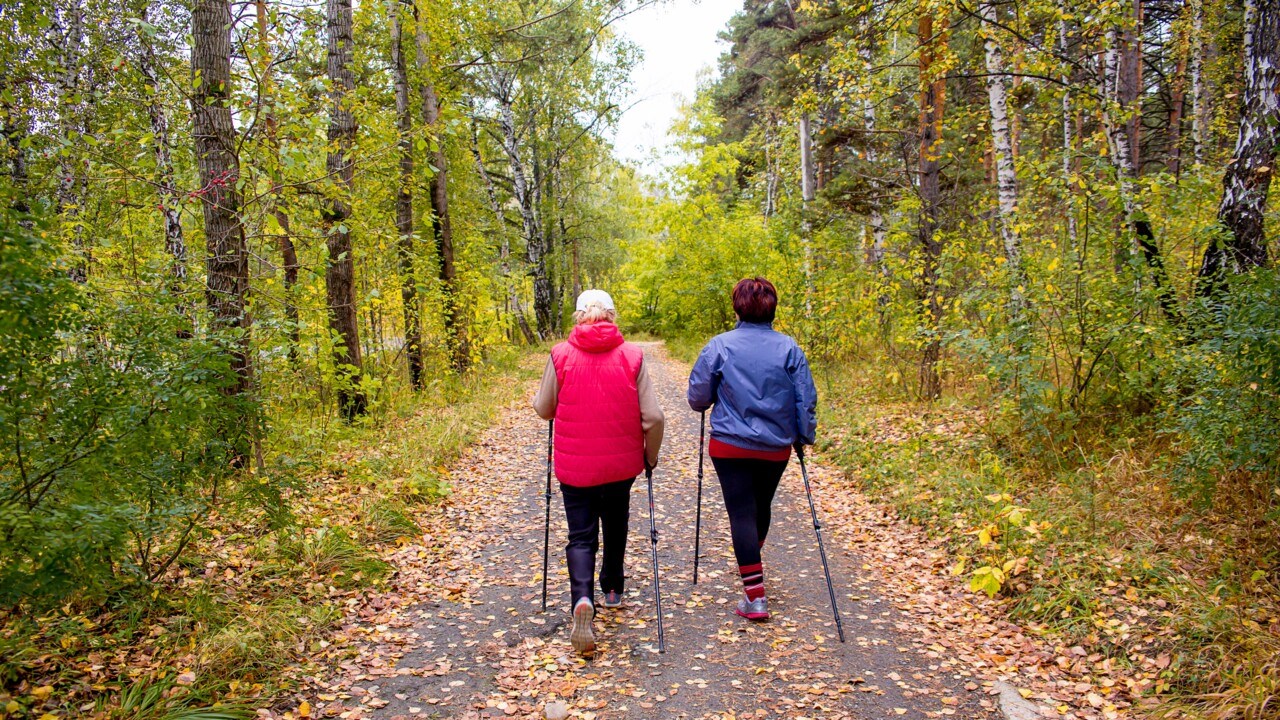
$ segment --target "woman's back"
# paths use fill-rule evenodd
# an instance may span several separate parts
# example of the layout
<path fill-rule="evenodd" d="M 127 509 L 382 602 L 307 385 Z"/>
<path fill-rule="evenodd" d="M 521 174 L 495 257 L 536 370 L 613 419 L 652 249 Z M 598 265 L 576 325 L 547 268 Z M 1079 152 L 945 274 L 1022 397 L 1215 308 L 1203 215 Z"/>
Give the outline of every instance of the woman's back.
<path fill-rule="evenodd" d="M 816 393 L 804 354 L 792 338 L 777 332 L 767 323 L 740 322 L 736 328 L 713 338 L 701 353 L 690 376 L 688 399 L 692 409 L 703 410 L 714 405 L 711 415 L 712 437 L 735 446 L 755 450 L 768 450 L 791 447 L 799 439 L 811 444 L 816 428 Z"/>

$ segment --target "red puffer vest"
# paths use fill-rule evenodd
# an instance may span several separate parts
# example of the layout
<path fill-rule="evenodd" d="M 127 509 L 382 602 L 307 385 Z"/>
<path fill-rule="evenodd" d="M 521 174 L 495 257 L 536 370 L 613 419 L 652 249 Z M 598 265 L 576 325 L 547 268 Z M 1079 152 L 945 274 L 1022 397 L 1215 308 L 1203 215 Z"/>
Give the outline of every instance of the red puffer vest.
<path fill-rule="evenodd" d="M 637 386 L 637 380 L 643 358 L 643 350 L 625 341 L 615 323 L 602 322 L 576 325 L 567 341 L 557 344 L 551 352 L 559 387 L 554 429 L 554 467 L 556 476 L 564 484 L 577 487 L 588 487 L 634 478 L 644 470 L 644 443 Z"/>

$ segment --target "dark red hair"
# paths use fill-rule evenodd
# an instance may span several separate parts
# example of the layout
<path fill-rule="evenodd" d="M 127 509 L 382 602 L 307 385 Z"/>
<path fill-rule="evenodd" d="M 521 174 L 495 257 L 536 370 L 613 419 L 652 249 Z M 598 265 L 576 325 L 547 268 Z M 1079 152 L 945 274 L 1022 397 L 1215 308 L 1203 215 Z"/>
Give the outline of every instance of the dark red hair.
<path fill-rule="evenodd" d="M 758 276 L 751 278 L 746 278 L 737 283 L 732 293 L 732 300 L 734 309 L 741 321 L 753 323 L 765 323 L 774 321 L 778 298 L 776 289 L 772 283 L 763 277 Z"/>

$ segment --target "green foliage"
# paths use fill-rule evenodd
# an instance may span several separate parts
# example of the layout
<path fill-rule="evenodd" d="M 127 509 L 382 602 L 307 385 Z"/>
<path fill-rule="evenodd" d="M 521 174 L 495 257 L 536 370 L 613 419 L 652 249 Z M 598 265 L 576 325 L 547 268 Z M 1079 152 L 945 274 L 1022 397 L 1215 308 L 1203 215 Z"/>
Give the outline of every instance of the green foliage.
<path fill-rule="evenodd" d="M 98 597 L 154 577 L 169 565 L 204 518 L 219 481 L 227 475 L 231 449 L 222 436 L 242 409 L 219 393 L 228 373 L 224 352 L 212 342 L 177 337 L 180 318 L 171 309 L 134 298 L 97 299 L 93 303 L 61 272 L 54 247 L 36 230 L 11 214 L 4 214 L 0 262 L 0 383 L 5 401 L 0 406 L 6 452 L 0 458 L 0 604 L 55 604 L 80 591 Z"/>
<path fill-rule="evenodd" d="M 1183 346 L 1175 357 L 1177 373 L 1167 392 L 1179 400 L 1169 408 L 1170 428 L 1181 451 L 1175 468 L 1184 487 L 1206 502 L 1214 498 L 1216 479 L 1224 473 L 1250 473 L 1275 486 L 1280 479 L 1280 382 L 1280 276 L 1273 268 L 1239 280 L 1223 303 L 1206 309 L 1197 341 Z"/>

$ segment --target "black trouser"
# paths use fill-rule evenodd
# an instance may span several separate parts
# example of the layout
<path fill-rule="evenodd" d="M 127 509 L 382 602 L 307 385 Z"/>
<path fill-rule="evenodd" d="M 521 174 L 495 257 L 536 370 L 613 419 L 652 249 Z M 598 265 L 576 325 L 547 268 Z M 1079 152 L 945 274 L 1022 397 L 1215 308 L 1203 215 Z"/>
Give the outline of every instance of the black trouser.
<path fill-rule="evenodd" d="M 603 555 L 599 580 L 602 591 L 622 593 L 624 586 L 624 561 L 628 529 L 630 492 L 635 479 L 630 479 L 597 486 L 581 488 L 560 483 L 568 529 L 568 541 L 566 555 L 571 587 L 572 607 L 582 598 L 589 598 L 594 605 L 593 582 L 596 553 L 603 533 Z"/>
<path fill-rule="evenodd" d="M 739 567 L 749 567 L 761 563 L 761 549 L 769 530 L 771 519 L 771 504 L 788 461 L 713 457 L 712 462 L 718 476 L 730 522 L 733 548 Z"/>

